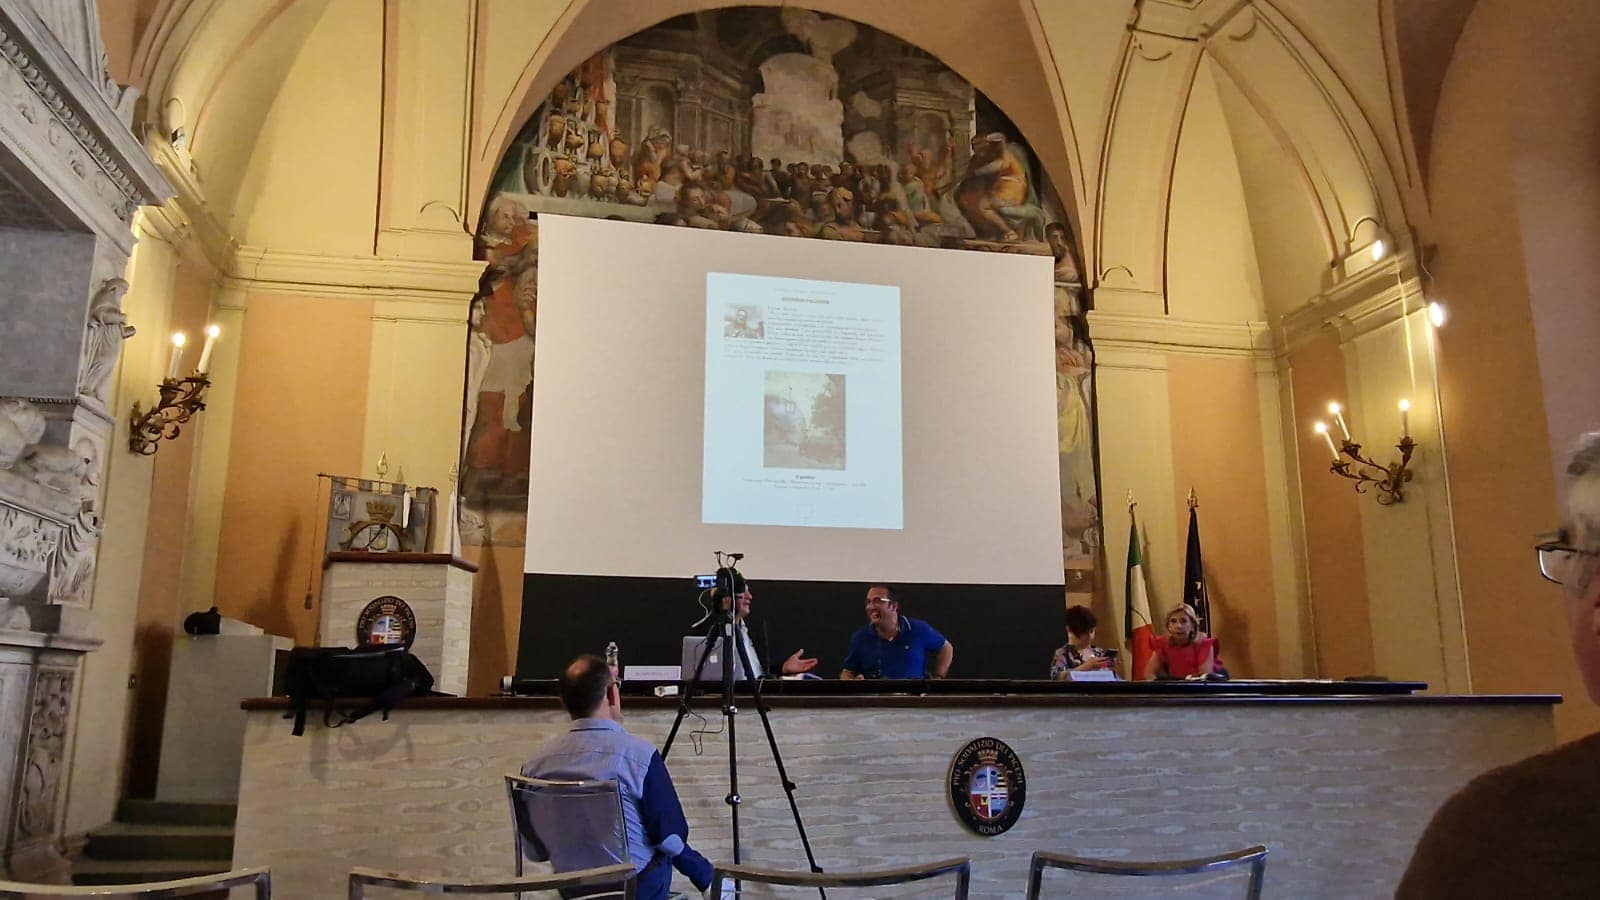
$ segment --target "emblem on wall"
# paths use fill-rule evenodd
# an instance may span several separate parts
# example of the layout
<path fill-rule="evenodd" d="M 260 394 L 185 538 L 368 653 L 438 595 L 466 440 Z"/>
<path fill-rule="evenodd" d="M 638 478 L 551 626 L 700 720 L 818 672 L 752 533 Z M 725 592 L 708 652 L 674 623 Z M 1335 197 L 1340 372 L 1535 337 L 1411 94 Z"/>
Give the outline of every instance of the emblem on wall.
<path fill-rule="evenodd" d="M 414 612 L 403 599 L 393 596 L 383 596 L 370 601 L 357 616 L 357 646 L 380 646 L 399 645 L 409 650 L 416 636 L 416 621 Z"/>
<path fill-rule="evenodd" d="M 954 755 L 949 772 L 948 787 L 957 816 L 968 829 L 979 835 L 994 836 L 1009 830 L 1021 817 L 1026 795 L 1026 779 L 1020 759 L 1008 745 L 997 738 L 983 737 L 969 742 Z"/>

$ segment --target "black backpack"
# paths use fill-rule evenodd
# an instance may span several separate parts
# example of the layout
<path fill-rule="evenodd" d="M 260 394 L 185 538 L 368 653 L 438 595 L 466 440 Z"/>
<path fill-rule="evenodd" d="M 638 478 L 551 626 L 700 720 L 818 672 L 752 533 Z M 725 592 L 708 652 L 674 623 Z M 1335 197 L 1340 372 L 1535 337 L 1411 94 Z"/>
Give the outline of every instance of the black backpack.
<path fill-rule="evenodd" d="M 357 721 L 375 712 L 381 712 L 386 721 L 389 711 L 409 697 L 430 694 L 435 678 L 417 657 L 398 645 L 357 647 L 296 647 L 291 650 L 285 673 L 285 686 L 292 708 L 283 718 L 294 718 L 293 735 L 303 735 L 306 712 L 312 703 L 324 704 L 323 720 L 327 727 L 334 728 Z M 360 697 L 368 702 L 343 710 L 336 710 L 334 700 Z"/>

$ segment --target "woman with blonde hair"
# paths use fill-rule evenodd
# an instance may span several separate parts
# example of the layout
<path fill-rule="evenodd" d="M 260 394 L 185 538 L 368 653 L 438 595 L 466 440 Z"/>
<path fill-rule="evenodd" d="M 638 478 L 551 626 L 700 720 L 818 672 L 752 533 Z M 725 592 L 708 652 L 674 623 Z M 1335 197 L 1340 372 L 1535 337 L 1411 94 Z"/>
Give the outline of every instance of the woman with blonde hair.
<path fill-rule="evenodd" d="M 1201 678 L 1222 670 L 1217 657 L 1215 639 L 1200 633 L 1198 616 L 1193 608 L 1185 603 L 1169 611 L 1164 620 L 1166 636 L 1152 638 L 1152 654 L 1144 674 L 1146 680 L 1194 678 Z"/>

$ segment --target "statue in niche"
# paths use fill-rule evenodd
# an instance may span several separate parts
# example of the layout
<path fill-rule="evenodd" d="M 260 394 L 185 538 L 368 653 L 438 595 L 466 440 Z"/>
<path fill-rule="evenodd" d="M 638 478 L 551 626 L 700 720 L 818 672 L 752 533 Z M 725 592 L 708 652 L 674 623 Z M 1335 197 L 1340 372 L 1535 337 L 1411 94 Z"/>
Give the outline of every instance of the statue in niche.
<path fill-rule="evenodd" d="M 123 278 L 110 278 L 103 283 L 90 304 L 85 349 L 80 368 L 80 391 L 101 400 L 121 350 L 122 342 L 134 335 L 137 329 L 127 323 L 127 318 L 120 304 L 130 285 Z"/>

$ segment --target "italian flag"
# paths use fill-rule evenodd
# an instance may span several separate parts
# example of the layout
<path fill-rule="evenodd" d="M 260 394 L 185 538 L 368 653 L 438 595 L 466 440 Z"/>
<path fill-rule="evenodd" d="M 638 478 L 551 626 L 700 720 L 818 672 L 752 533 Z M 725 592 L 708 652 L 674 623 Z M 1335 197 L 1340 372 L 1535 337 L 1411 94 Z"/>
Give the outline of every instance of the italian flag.
<path fill-rule="evenodd" d="M 1142 556 L 1135 517 L 1130 509 L 1130 528 L 1125 587 L 1125 630 L 1126 644 L 1131 650 L 1132 666 L 1129 672 L 1130 681 L 1143 678 L 1152 653 L 1152 643 L 1153 631 L 1145 578 L 1142 566 Z"/>

